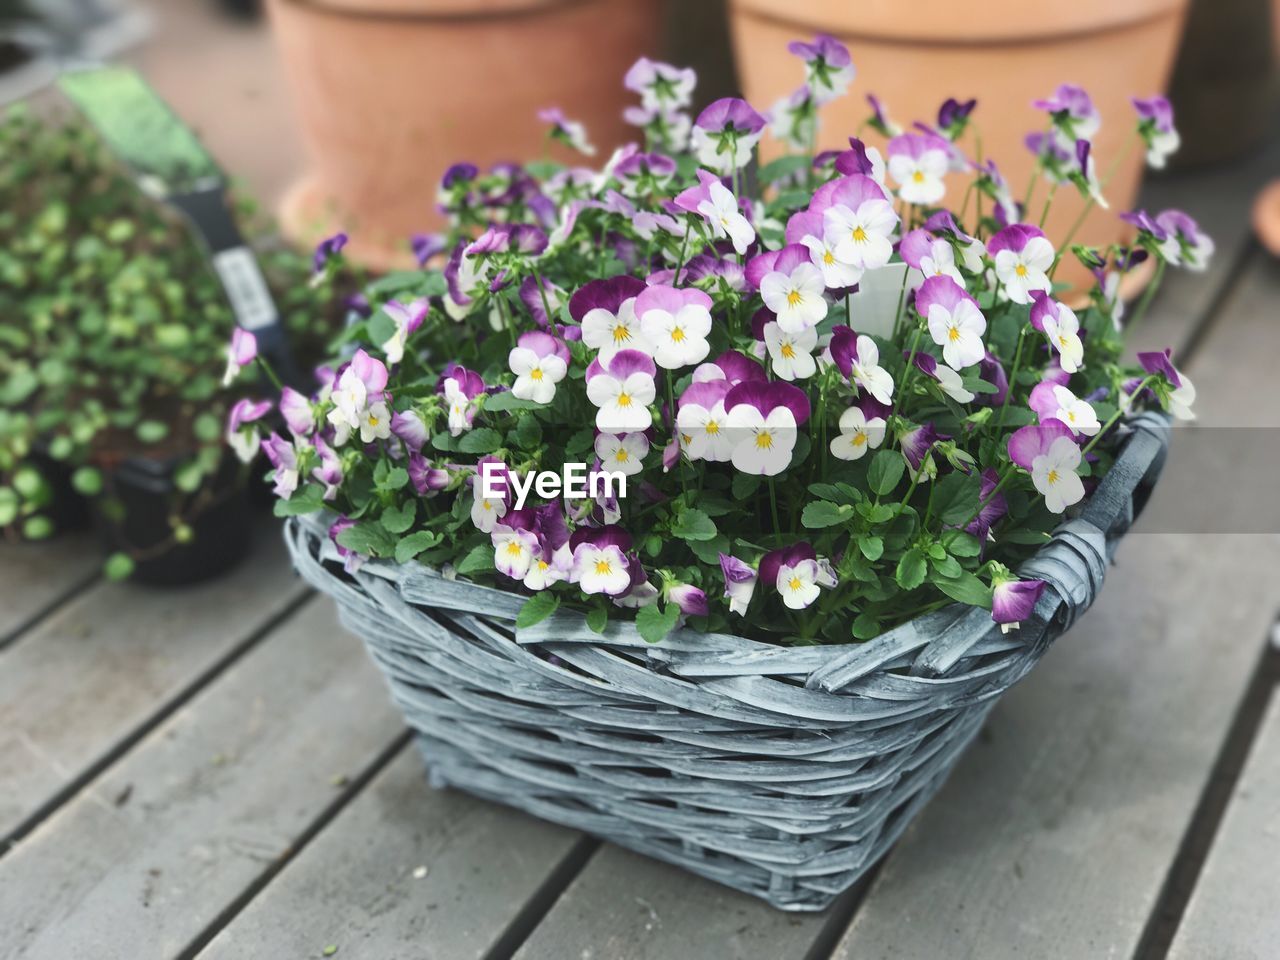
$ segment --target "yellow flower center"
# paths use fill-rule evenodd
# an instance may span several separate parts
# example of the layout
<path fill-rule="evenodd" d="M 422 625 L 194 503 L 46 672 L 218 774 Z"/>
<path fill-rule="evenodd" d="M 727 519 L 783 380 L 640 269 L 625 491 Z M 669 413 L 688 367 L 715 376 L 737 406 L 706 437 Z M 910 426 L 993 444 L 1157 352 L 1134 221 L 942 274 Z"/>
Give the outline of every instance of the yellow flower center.
<path fill-rule="evenodd" d="M 371 427 L 377 427 L 380 421 L 375 415 L 369 414 L 367 418 L 368 422 Z"/>
<path fill-rule="evenodd" d="M 1067 415 L 1070 422 L 1074 423 L 1076 420 L 1076 414 L 1072 411 L 1068 411 Z"/>
<path fill-rule="evenodd" d="M 670 335 L 673 342 L 678 343 L 683 342 L 685 338 L 685 333 L 681 327 L 678 326 L 673 328 Z"/>
<path fill-rule="evenodd" d="M 801 294 L 798 290 L 792 289 L 787 295 L 787 305 L 790 307 L 795 307 L 802 303 L 803 299 Z"/>
<path fill-rule="evenodd" d="M 626 448 L 620 447 L 615 454 L 615 458 L 618 462 L 623 463 L 629 461 L 630 457 L 629 453 Z"/>
<path fill-rule="evenodd" d="M 543 560 L 539 560 L 537 563 L 537 567 L 540 572 L 544 572 L 549 569 L 550 565 L 547 561 Z"/>
<path fill-rule="evenodd" d="M 543 371 L 539 368 L 534 368 L 530 374 L 531 379 L 537 381 L 541 381 L 544 376 Z"/>
<path fill-rule="evenodd" d="M 629 340 L 631 336 L 629 329 L 626 325 L 620 324 L 613 329 L 613 338 L 616 343 L 621 343 Z"/>
<path fill-rule="evenodd" d="M 630 395 L 624 392 L 618 396 L 617 401 L 618 406 L 623 407 L 628 407 L 632 404 L 632 399 Z"/>
<path fill-rule="evenodd" d="M 690 444 L 692 440 L 692 436 L 687 434 L 682 433 L 680 436 L 680 440 L 681 444 L 686 446 Z M 709 429 L 708 432 L 712 432 Z"/>
<path fill-rule="evenodd" d="M 851 442 L 854 447 L 859 447 L 863 445 L 867 442 L 867 435 L 862 431 L 860 430 L 851 436 Z"/>
<path fill-rule="evenodd" d="M 796 352 L 793 346 L 790 342 L 785 342 L 781 344 L 780 352 L 783 357 L 790 360 L 796 356 Z"/>
<path fill-rule="evenodd" d="M 961 337 L 961 333 L 957 327 L 949 327 L 948 337 L 951 342 L 957 342 Z"/>
<path fill-rule="evenodd" d="M 522 552 L 522 545 L 517 541 L 513 540 L 508 543 L 506 550 L 508 554 L 513 557 L 519 556 Z"/>
<path fill-rule="evenodd" d="M 793 576 L 788 582 L 788 586 L 791 591 L 795 592 L 801 589 L 802 585 L 802 581 L 797 577 Z"/>
<path fill-rule="evenodd" d="M 1066 347 L 1068 344 L 1068 337 L 1064 334 L 1059 334 L 1058 339 L 1059 345 L 1062 347 Z"/>
<path fill-rule="evenodd" d="M 710 435 L 715 435 L 719 433 L 719 426 L 717 421 L 712 420 L 707 423 L 705 428 L 705 432 Z"/>
<path fill-rule="evenodd" d="M 852 239 L 857 242 L 865 242 L 868 238 L 867 233 L 863 226 L 859 225 L 852 232 Z"/>
<path fill-rule="evenodd" d="M 610 561 L 601 559 L 597 561 L 595 565 L 595 574 L 602 576 L 609 575 L 612 569 Z"/>
<path fill-rule="evenodd" d="M 830 250 L 825 250 L 823 256 L 823 263 L 829 266 L 835 263 L 834 256 Z"/>
<path fill-rule="evenodd" d="M 912 179 L 915 183 L 919 184 L 924 182 L 925 177 L 922 171 L 916 170 L 912 175 Z"/>
<path fill-rule="evenodd" d="M 1047 475 L 1047 482 L 1051 485 L 1055 484 L 1060 480 L 1060 475 L 1056 469 L 1051 469 Z"/>
<path fill-rule="evenodd" d="M 755 443 L 758 449 L 772 449 L 773 445 L 773 438 L 771 433 L 764 431 L 756 435 Z"/>
<path fill-rule="evenodd" d="M 1028 273 L 1026 266 L 1020 263 L 1015 268 L 1015 274 L 1021 278 L 1025 278 Z"/>

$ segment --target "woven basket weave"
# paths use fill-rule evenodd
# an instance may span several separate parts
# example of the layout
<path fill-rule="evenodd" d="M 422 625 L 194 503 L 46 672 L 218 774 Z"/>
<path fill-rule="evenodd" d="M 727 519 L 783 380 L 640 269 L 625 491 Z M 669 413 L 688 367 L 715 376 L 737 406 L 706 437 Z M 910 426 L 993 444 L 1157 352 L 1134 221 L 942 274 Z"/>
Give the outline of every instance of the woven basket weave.
<path fill-rule="evenodd" d="M 942 782 L 1000 694 L 1027 673 L 1097 595 L 1112 555 L 1163 466 L 1169 431 L 1167 419 L 1139 416 L 1114 466 L 1077 518 L 1068 521 L 1020 572 L 1049 582 L 1030 621 L 1003 635 L 984 610 L 953 606 L 894 629 L 867 644 L 789 648 L 681 629 L 656 646 L 642 641 L 631 623 L 614 622 L 599 636 L 576 614 L 560 613 L 525 631 L 513 627 L 523 596 L 443 577 L 422 565 L 371 561 L 347 576 L 319 517 L 293 518 L 285 530 L 296 568 L 311 583 L 337 600 L 344 624 L 362 637 L 419 739 L 432 779 L 582 830 L 795 910 L 821 910 L 877 860 Z"/>

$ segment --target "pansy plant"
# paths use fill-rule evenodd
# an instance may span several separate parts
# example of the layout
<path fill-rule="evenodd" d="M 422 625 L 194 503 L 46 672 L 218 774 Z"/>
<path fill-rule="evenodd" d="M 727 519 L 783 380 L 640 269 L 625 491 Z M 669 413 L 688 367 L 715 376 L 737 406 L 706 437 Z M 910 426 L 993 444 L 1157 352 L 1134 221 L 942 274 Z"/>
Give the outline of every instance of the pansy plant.
<path fill-rule="evenodd" d="M 627 114 L 645 141 L 619 147 L 599 169 L 538 164 L 451 168 L 439 193 L 450 222 L 444 266 L 385 278 L 370 294 L 375 310 L 343 336 L 343 359 L 312 398 L 287 397 L 292 443 L 266 439 L 282 515 L 321 511 L 348 569 L 371 557 L 424 563 L 528 597 L 516 626 L 532 625 L 564 604 L 601 631 L 611 618 L 634 618 L 643 637 L 656 641 L 681 624 L 792 644 L 862 640 L 952 601 L 988 608 L 1004 630 L 1030 618 L 1044 585 L 1014 572 L 1080 504 L 1112 464 L 1127 414 L 1158 406 L 1189 416 L 1195 389 L 1166 353 L 1143 354 L 1135 368 L 1123 363 L 1123 330 L 1139 320 L 1149 298 L 1123 323 L 1113 278 L 1148 256 L 1171 266 L 1201 267 L 1212 246 L 1184 212 L 1131 213 L 1133 244 L 1093 250 L 1048 235 L 981 151 L 981 105 L 951 97 L 928 122 L 898 128 L 872 95 L 873 118 L 838 150 L 813 152 L 822 105 L 845 94 L 855 75 L 847 49 L 828 36 L 790 46 L 803 65 L 802 87 L 764 115 L 742 99 L 721 99 L 695 112 L 693 72 L 643 59 L 625 74 L 639 101 Z M 1090 141 L 1102 121 L 1085 91 L 1065 85 L 1043 100 L 1034 179 L 1076 184 L 1089 206 L 1106 203 Z M 1177 143 L 1167 103 L 1141 99 L 1133 135 L 1156 163 Z M 1055 278 L 1063 257 L 1075 255 L 1096 272 L 1098 290 L 1069 290 Z M 589 138 L 558 111 L 544 113 L 554 136 L 581 147 Z M 755 170 L 750 167 L 767 126 L 785 153 Z M 574 466 L 588 482 L 580 490 L 543 481 Z M 259 429 L 243 410 L 235 431 L 242 445 Z"/>

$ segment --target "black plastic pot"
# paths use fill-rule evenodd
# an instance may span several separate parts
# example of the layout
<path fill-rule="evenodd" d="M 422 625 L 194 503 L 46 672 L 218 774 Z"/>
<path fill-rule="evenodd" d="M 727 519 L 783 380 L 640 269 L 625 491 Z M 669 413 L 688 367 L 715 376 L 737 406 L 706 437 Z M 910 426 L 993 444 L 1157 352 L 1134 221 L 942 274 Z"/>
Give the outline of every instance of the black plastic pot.
<path fill-rule="evenodd" d="M 173 479 L 180 460 L 162 461 L 131 457 L 105 473 L 105 497 L 94 501 L 94 513 L 108 552 L 123 551 L 135 558 L 134 581 L 161 586 L 191 584 L 221 575 L 241 561 L 249 552 L 252 536 L 252 512 L 243 474 L 234 457 L 225 455 L 217 473 L 197 492 L 188 494 L 178 490 Z M 169 518 L 176 513 L 184 517 L 193 534 L 187 542 L 174 542 L 174 531 Z M 108 509 L 106 504 L 113 500 L 121 509 Z"/>
<path fill-rule="evenodd" d="M 55 535 L 89 528 L 91 521 L 91 514 L 88 503 L 74 488 L 71 481 L 72 469 L 65 462 L 53 459 L 42 446 L 38 445 L 30 452 L 30 461 L 44 479 L 49 487 L 49 500 L 37 511 L 52 522 Z"/>

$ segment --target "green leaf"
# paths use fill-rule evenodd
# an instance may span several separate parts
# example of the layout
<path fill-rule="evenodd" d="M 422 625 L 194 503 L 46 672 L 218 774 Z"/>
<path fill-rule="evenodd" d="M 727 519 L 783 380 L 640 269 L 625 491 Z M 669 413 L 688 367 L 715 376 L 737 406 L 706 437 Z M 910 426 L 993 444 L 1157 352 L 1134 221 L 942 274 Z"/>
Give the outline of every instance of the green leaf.
<path fill-rule="evenodd" d="M 198 460 L 191 460 L 181 465 L 175 472 L 174 479 L 175 485 L 180 490 L 187 493 L 193 493 L 198 490 L 203 480 L 204 472 Z"/>
<path fill-rule="evenodd" d="M 884 544 L 882 538 L 875 536 L 866 536 L 858 539 L 858 545 L 861 552 L 866 559 L 873 562 L 878 560 L 883 555 L 884 549 Z"/>
<path fill-rule="evenodd" d="M 324 505 L 322 488 L 314 484 L 308 484 L 293 493 L 289 500 L 279 499 L 274 501 L 273 512 L 276 517 L 287 517 L 308 514 L 322 509 Z"/>
<path fill-rule="evenodd" d="M 976 472 L 967 475 L 956 470 L 937 481 L 933 496 L 933 505 L 935 513 L 944 525 L 951 526 L 960 524 L 968 520 L 978 507 L 981 476 Z"/>
<path fill-rule="evenodd" d="M 394 556 L 397 563 L 406 563 L 415 558 L 420 554 L 441 542 L 442 538 L 439 533 L 432 531 L 418 531 L 402 539 L 396 544 Z"/>
<path fill-rule="evenodd" d="M 41 515 L 27 517 L 22 526 L 22 535 L 25 540 L 42 540 L 52 535 L 54 531 L 54 526 L 51 518 Z"/>
<path fill-rule="evenodd" d="M 690 550 L 701 562 L 714 566 L 718 566 L 720 553 L 729 553 L 730 539 L 721 532 L 714 538 L 707 541 L 687 541 Z"/>
<path fill-rule="evenodd" d="M 762 477 L 756 474 L 736 473 L 732 479 L 731 491 L 733 499 L 740 501 L 748 499 L 755 495 L 762 483 Z"/>
<path fill-rule="evenodd" d="M 497 430 L 490 428 L 479 428 L 463 435 L 458 442 L 458 448 L 461 452 L 473 454 L 489 454 L 499 449 L 502 444 L 502 436 Z"/>
<path fill-rule="evenodd" d="M 948 543 L 948 549 L 953 556 L 965 558 L 976 557 L 981 553 L 981 545 L 977 538 L 967 533 L 953 534 Z"/>
<path fill-rule="evenodd" d="M 83 496 L 92 497 L 101 493 L 103 486 L 103 479 L 100 471 L 92 467 L 79 467 L 72 475 L 71 482 L 74 489 Z"/>
<path fill-rule="evenodd" d="M 158 443 L 168 435 L 170 429 L 165 423 L 154 420 L 144 420 L 138 424 L 135 431 L 137 436 L 143 443 L 150 444 Z"/>
<path fill-rule="evenodd" d="M 542 440 L 542 428 L 537 418 L 530 416 L 519 417 L 514 433 L 516 442 L 522 449 L 529 450 L 535 449 Z"/>
<path fill-rule="evenodd" d="M 380 519 L 382 526 L 392 534 L 402 534 L 411 527 L 416 515 L 416 501 L 410 500 L 399 507 L 388 507 L 383 510 Z"/>
<path fill-rule="evenodd" d="M 953 557 L 949 556 L 945 556 L 941 559 L 931 559 L 930 564 L 934 572 L 940 577 L 944 579 L 953 579 L 960 576 L 964 572 L 958 561 Z"/>
<path fill-rule="evenodd" d="M 871 523 L 876 524 L 886 523 L 897 516 L 897 510 L 894 504 L 874 504 L 867 502 L 863 502 L 856 507 L 859 513 Z"/>
<path fill-rule="evenodd" d="M 848 504 L 840 505 L 822 500 L 808 503 L 803 510 L 801 519 L 803 526 L 809 529 L 819 529 L 839 525 L 848 521 L 854 515 L 854 507 Z"/>
<path fill-rule="evenodd" d="M 207 444 L 218 440 L 221 435 L 222 429 L 219 419 L 213 415 L 206 412 L 197 416 L 193 422 L 193 432 L 197 439 Z"/>
<path fill-rule="evenodd" d="M 545 406 L 532 400 L 519 398 L 508 391 L 486 397 L 483 408 L 487 412 L 526 411 L 535 410 Z"/>
<path fill-rule="evenodd" d="M 675 604 L 669 604 L 661 610 L 656 603 L 642 608 L 637 612 L 636 621 L 637 628 L 642 637 L 646 642 L 655 643 L 661 642 L 675 627 L 679 616 L 679 607 Z"/>
<path fill-rule="evenodd" d="M 104 575 L 110 580 L 117 581 L 125 579 L 131 575 L 135 566 L 134 562 L 131 557 L 123 553 L 117 552 L 108 557 L 104 565 Z"/>
<path fill-rule="evenodd" d="M 809 486 L 809 492 L 818 498 L 838 503 L 857 504 L 864 499 L 863 495 L 854 487 L 846 483 L 814 483 Z"/>
<path fill-rule="evenodd" d="M 369 522 L 361 522 L 340 532 L 336 539 L 338 544 L 361 555 L 372 556 L 392 556 L 395 548 L 395 540 L 380 524 Z"/>
<path fill-rule="evenodd" d="M 560 603 L 559 596 L 547 590 L 535 594 L 526 601 L 519 610 L 515 623 L 518 629 L 528 627 L 543 621 L 557 609 Z"/>
<path fill-rule="evenodd" d="M 919 548 L 913 547 L 906 552 L 900 560 L 895 573 L 895 579 L 901 588 L 908 591 L 916 589 L 924 582 L 927 572 L 926 556 Z"/>
<path fill-rule="evenodd" d="M 603 634 L 607 627 L 608 623 L 608 609 L 604 607 L 595 607 L 586 615 L 586 623 L 589 629 L 598 634 Z"/>
<path fill-rule="evenodd" d="M 714 539 L 717 534 L 717 529 L 715 524 L 705 512 L 697 509 L 688 509 L 679 514 L 672 526 L 672 534 L 677 537 L 689 541 L 708 541 Z"/>
<path fill-rule="evenodd" d="M 984 608 L 991 608 L 991 588 L 973 574 L 963 570 L 958 577 L 947 579 L 939 579 L 934 582 L 937 588 L 949 597 L 961 603 Z"/>
<path fill-rule="evenodd" d="M 898 485 L 905 471 L 906 463 L 902 455 L 896 450 L 879 450 L 873 458 L 868 469 L 868 483 L 872 491 L 881 496 L 887 495 Z"/>
<path fill-rule="evenodd" d="M 864 611 L 856 617 L 850 630 L 854 638 L 863 641 L 873 639 L 881 633 L 880 621 L 874 616 Z"/>
<path fill-rule="evenodd" d="M 807 170 L 812 162 L 812 157 L 805 155 L 786 155 L 778 158 L 760 167 L 757 175 L 760 183 L 770 184 L 801 171 Z"/>
<path fill-rule="evenodd" d="M 471 550 L 456 567 L 457 574 L 464 576 L 494 570 L 493 547 L 488 544 L 480 544 Z"/>

